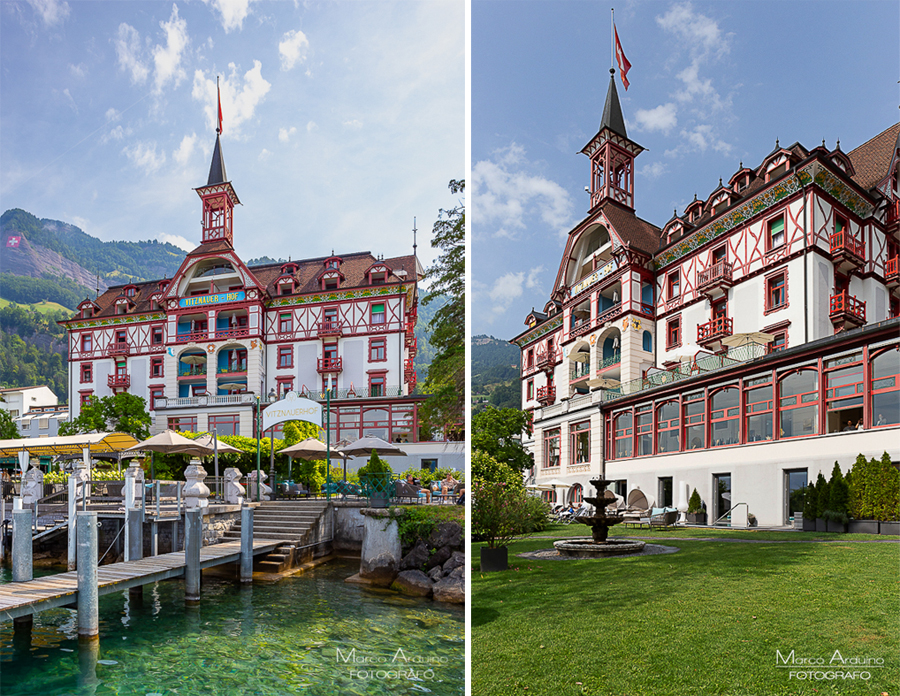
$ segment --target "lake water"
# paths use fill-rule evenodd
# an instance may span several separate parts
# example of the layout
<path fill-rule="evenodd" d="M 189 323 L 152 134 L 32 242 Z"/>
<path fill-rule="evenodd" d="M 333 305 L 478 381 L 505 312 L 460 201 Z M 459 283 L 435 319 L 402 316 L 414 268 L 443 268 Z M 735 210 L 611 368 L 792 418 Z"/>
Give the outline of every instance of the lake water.
<path fill-rule="evenodd" d="M 358 570 L 359 561 L 337 560 L 275 583 L 241 587 L 232 581 L 204 576 L 200 607 L 185 608 L 182 579 L 145 586 L 141 605 L 131 602 L 128 591 L 100 597 L 100 643 L 94 650 L 79 648 L 75 610 L 59 608 L 35 615 L 30 645 L 18 643 L 11 622 L 0 623 L 0 694 L 54 696 L 73 694 L 164 696 L 214 696 L 304 694 L 464 694 L 464 609 L 342 582 Z"/>

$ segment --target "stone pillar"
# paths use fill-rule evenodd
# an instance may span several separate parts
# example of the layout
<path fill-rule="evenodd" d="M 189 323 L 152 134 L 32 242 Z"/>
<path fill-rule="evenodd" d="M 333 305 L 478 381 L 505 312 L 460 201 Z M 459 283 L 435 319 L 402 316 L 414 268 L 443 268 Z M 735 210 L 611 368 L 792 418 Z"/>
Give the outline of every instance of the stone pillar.
<path fill-rule="evenodd" d="M 252 582 L 253 566 L 253 531 L 254 509 L 248 506 L 244 506 L 241 511 L 241 549 L 240 572 L 240 580 L 243 584 Z"/>
<path fill-rule="evenodd" d="M 248 474 L 247 476 L 249 487 L 250 499 L 253 503 L 257 501 L 257 471 L 255 470 Z M 268 476 L 265 472 L 261 472 L 260 482 L 262 482 L 260 490 L 261 494 L 259 498 L 260 501 L 266 501 L 270 500 L 269 494 L 272 489 L 264 483 L 267 480 Z"/>
<path fill-rule="evenodd" d="M 68 494 L 69 498 L 68 515 L 68 549 L 67 560 L 68 570 L 75 570 L 77 563 L 76 530 L 76 511 L 80 506 L 82 497 L 87 494 L 86 483 L 90 476 L 90 456 L 88 448 L 84 448 L 82 460 L 75 460 L 74 469 L 68 480 L 69 487 Z"/>
<path fill-rule="evenodd" d="M 31 510 L 18 509 L 12 512 L 13 537 L 12 546 L 13 582 L 26 582 L 33 579 L 32 528 L 33 516 Z"/>
<path fill-rule="evenodd" d="M 183 490 L 185 507 L 187 510 L 204 509 L 208 507 L 208 497 L 210 493 L 210 489 L 203 483 L 207 473 L 198 460 L 192 460 L 191 464 L 185 471 L 186 483 Z"/>
<path fill-rule="evenodd" d="M 201 575 L 200 562 L 200 552 L 202 544 L 202 513 L 199 507 L 185 511 L 185 600 L 187 604 L 199 604 Z"/>
<path fill-rule="evenodd" d="M 98 551 L 97 512 L 78 512 L 77 517 L 77 528 L 78 564 L 77 575 L 78 583 L 77 616 L 79 641 L 99 641 L 98 572 L 97 574 Z"/>
<path fill-rule="evenodd" d="M 399 535 L 399 528 L 396 518 L 404 514 L 402 509 L 365 508 L 360 511 L 364 518 L 364 534 L 362 543 L 359 580 L 368 584 L 383 586 L 390 586 L 399 571 L 399 565 L 402 553 Z"/>
<path fill-rule="evenodd" d="M 224 470 L 225 488 L 224 495 L 225 503 L 232 505 L 243 505 L 245 491 L 245 487 L 239 482 L 243 475 L 237 468 L 231 467 Z"/>
<path fill-rule="evenodd" d="M 125 484 L 124 488 L 125 504 L 126 510 L 136 506 L 137 502 L 143 500 L 143 488 L 145 477 L 143 470 L 138 464 L 136 459 L 132 459 L 131 463 L 125 472 Z"/>
<path fill-rule="evenodd" d="M 32 467 L 23 475 L 21 495 L 23 506 L 29 506 L 33 509 L 34 504 L 43 496 L 43 485 L 44 473 L 37 467 Z"/>
<path fill-rule="evenodd" d="M 135 507 L 125 509 L 126 524 L 125 533 L 125 561 L 131 561 L 140 560 L 143 556 L 143 550 L 142 517 L 141 510 Z"/>

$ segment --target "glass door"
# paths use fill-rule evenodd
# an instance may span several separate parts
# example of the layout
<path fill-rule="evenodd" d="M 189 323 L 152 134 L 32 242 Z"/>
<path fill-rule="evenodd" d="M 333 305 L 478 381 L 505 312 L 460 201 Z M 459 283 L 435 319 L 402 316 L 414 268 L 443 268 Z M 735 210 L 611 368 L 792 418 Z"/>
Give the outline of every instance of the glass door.
<path fill-rule="evenodd" d="M 803 493 L 808 481 L 808 476 L 807 469 L 784 470 L 784 524 L 790 526 L 796 512 L 802 513 L 804 500 Z"/>
<path fill-rule="evenodd" d="M 713 523 L 718 520 L 717 524 L 721 525 L 730 526 L 730 511 L 732 506 L 731 483 L 731 475 L 730 474 L 719 474 L 713 476 Z M 724 518 L 719 520 L 720 516 Z"/>

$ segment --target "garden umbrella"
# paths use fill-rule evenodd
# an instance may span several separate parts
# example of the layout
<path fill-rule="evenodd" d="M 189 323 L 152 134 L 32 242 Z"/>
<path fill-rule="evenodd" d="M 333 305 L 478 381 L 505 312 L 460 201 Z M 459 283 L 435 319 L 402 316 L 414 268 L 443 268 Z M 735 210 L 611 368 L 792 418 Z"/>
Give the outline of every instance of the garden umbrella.
<path fill-rule="evenodd" d="M 279 450 L 279 454 L 287 454 L 289 457 L 289 476 L 290 474 L 290 463 L 294 457 L 302 458 L 307 460 L 326 459 L 327 446 L 319 440 L 314 438 L 308 438 L 287 448 Z M 331 450 L 331 456 L 343 459 L 346 466 L 346 461 L 347 455 L 333 448 Z M 345 480 L 346 478 L 346 468 L 345 470 Z"/>
<path fill-rule="evenodd" d="M 195 443 L 211 448 L 214 459 L 214 473 L 216 484 L 216 497 L 219 498 L 219 471 L 218 454 L 223 453 L 243 453 L 243 451 L 213 437 L 211 433 L 207 433 L 194 440 Z"/>
<path fill-rule="evenodd" d="M 207 362 L 207 357 L 203 354 L 188 354 L 180 357 L 180 361 L 189 364 L 196 365 L 201 364 Z"/>
<path fill-rule="evenodd" d="M 380 456 L 407 456 L 407 454 L 395 445 L 376 437 L 364 437 L 336 450 L 346 455 L 354 457 L 361 456 L 369 456 L 373 450 Z"/>
<path fill-rule="evenodd" d="M 195 441 L 187 438 L 174 431 L 168 429 L 123 451 L 142 450 L 151 452 L 151 478 L 153 478 L 153 463 L 152 452 L 168 453 L 186 454 L 196 456 L 207 456 L 213 453 L 212 448 L 200 445 Z"/>
<path fill-rule="evenodd" d="M 752 332 L 748 333 L 739 333 L 724 337 L 721 341 L 723 345 L 731 347 L 737 347 L 748 343 L 767 344 L 774 340 L 774 335 L 762 332 Z"/>
<path fill-rule="evenodd" d="M 223 389 L 227 391 L 232 391 L 242 389 L 246 389 L 247 384 L 239 383 L 227 383 L 225 384 L 219 384 L 218 387 L 219 389 Z"/>
<path fill-rule="evenodd" d="M 619 380 L 598 377 L 588 380 L 588 385 L 593 388 L 612 389 L 618 388 L 621 384 Z"/>

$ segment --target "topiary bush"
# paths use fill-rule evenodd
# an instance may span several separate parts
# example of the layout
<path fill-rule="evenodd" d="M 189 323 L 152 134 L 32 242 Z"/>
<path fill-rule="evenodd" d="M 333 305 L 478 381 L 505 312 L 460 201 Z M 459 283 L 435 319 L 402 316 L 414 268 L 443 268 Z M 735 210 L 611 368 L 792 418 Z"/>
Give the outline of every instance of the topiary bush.
<path fill-rule="evenodd" d="M 696 488 L 694 488 L 688 502 L 688 508 L 687 512 L 690 514 L 695 514 L 699 513 L 703 511 L 701 498 Z"/>

